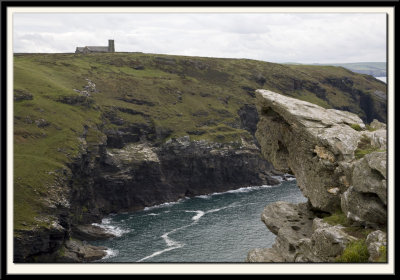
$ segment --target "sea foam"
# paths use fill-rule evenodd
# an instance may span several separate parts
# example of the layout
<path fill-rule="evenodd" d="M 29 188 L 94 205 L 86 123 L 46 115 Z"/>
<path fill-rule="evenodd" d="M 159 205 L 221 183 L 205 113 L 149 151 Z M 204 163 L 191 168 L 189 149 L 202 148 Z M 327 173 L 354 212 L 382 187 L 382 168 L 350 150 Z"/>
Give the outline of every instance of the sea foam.
<path fill-rule="evenodd" d="M 123 229 L 115 225 L 111 225 L 111 218 L 103 218 L 101 224 L 96 223 L 92 223 L 92 225 L 97 226 L 103 229 L 104 229 L 105 232 L 110 233 L 116 236 L 116 237 L 120 237 L 124 234 L 129 232 L 131 231 L 127 229 Z"/>

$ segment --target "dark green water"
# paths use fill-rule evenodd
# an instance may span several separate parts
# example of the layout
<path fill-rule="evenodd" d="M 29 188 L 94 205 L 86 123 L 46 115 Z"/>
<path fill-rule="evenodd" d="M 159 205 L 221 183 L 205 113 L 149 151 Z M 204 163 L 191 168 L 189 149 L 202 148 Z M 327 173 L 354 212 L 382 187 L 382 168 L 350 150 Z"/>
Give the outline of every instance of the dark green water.
<path fill-rule="evenodd" d="M 296 184 L 296 180 L 282 182 L 276 186 L 264 186 L 243 188 L 236 190 L 204 196 L 183 199 L 175 203 L 168 203 L 146 209 L 140 212 L 111 215 L 103 219 L 101 226 L 120 236 L 109 240 L 93 242 L 92 244 L 105 246 L 109 248 L 108 255 L 98 262 L 146 262 L 169 263 L 174 262 L 209 263 L 244 262 L 249 250 L 259 247 L 271 247 L 275 240 L 275 236 L 266 227 L 261 220 L 261 213 L 266 205 L 275 201 L 302 202 L 306 201 Z"/>

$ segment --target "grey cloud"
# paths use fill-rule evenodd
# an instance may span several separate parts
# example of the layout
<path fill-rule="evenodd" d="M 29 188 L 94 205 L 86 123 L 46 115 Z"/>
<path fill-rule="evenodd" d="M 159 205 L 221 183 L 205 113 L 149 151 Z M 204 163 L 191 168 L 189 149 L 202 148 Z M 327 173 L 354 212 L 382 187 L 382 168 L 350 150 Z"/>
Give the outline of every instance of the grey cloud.
<path fill-rule="evenodd" d="M 314 14 L 294 13 L 274 14 L 270 13 L 234 14 L 200 13 L 182 14 L 155 13 L 81 14 L 59 14 L 14 14 L 14 52 L 34 52 L 73 52 L 76 46 L 93 45 L 105 45 L 110 38 L 115 39 L 117 51 L 137 51 L 155 53 L 258 59 L 274 62 L 294 61 L 307 63 L 324 62 L 386 61 L 386 23 L 384 14 Z"/>

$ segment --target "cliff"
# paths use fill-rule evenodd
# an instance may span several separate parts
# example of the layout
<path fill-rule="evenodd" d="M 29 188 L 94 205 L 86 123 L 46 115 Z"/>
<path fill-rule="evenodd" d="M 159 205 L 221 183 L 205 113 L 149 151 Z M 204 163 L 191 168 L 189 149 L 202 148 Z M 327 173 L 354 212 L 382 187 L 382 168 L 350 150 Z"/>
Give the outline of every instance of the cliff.
<path fill-rule="evenodd" d="M 375 120 L 367 127 L 358 116 L 349 112 L 328 109 L 266 90 L 257 90 L 257 107 L 260 117 L 256 133 L 263 155 L 279 170 L 290 170 L 295 174 L 298 185 L 308 202 L 297 205 L 285 202 L 278 202 L 267 205 L 262 214 L 262 220 L 270 231 L 277 235 L 273 248 L 255 249 L 249 252 L 247 262 L 327 262 L 342 261 L 347 262 L 370 261 L 380 261 L 386 257 L 387 192 L 386 181 L 386 126 Z M 348 257 L 351 252 L 354 256 Z"/>
<path fill-rule="evenodd" d="M 245 59 L 226 59 L 134 53 L 106 53 L 102 54 L 23 54 L 14 56 L 14 214 L 14 260 L 18 262 L 61 261 L 91 261 L 94 254 L 101 258 L 101 249 L 85 248 L 77 240 L 108 237 L 87 224 L 100 222 L 103 216 L 113 212 L 133 211 L 186 196 L 218 192 L 250 185 L 277 183 L 269 174 L 273 166 L 261 156 L 259 145 L 254 135 L 258 119 L 254 90 L 261 86 L 330 108 L 339 108 L 351 111 L 366 120 L 376 118 L 384 122 L 386 118 L 386 85 L 366 75 L 361 75 L 336 67 L 296 67 Z"/>

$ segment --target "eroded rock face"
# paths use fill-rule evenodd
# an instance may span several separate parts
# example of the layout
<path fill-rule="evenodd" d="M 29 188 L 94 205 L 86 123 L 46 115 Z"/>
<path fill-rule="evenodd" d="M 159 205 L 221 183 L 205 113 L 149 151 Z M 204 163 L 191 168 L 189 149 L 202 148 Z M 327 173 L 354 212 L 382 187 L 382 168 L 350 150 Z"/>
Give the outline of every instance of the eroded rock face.
<path fill-rule="evenodd" d="M 344 193 L 348 191 L 350 186 L 353 186 L 353 191 L 359 193 L 358 197 L 362 197 L 374 203 L 376 195 L 383 205 L 382 213 L 386 212 L 386 129 L 375 120 L 372 127 L 380 129 L 371 132 L 365 130 L 366 126 L 358 116 L 349 112 L 323 108 L 310 103 L 285 96 L 266 90 L 257 90 L 256 94 L 258 102 L 257 107 L 260 117 L 256 134 L 264 157 L 272 162 L 275 168 L 286 171 L 290 169 L 295 175 L 299 186 L 303 193 L 309 200 L 313 208 L 322 211 L 333 213 L 343 207 Z M 347 207 L 345 211 L 355 214 L 348 217 L 356 217 L 362 220 L 369 220 L 367 216 L 362 217 Z M 355 153 L 368 153 L 364 157 L 356 158 Z M 377 223 L 375 218 L 371 223 Z M 354 204 L 349 206 L 355 208 Z"/>
<path fill-rule="evenodd" d="M 277 202 L 266 206 L 261 218 L 271 232 L 277 235 L 275 243 L 272 248 L 251 250 L 246 261 L 253 262 L 332 262 L 340 255 L 349 243 L 358 239 L 346 233 L 344 225 L 331 225 L 323 221 L 319 216 L 342 211 L 354 225 L 375 228 L 384 228 L 387 218 L 386 130 L 386 126 L 375 120 L 370 126 L 372 131 L 368 130 L 360 118 L 352 113 L 324 108 L 310 103 L 291 98 L 266 90 L 256 90 L 256 96 L 258 101 L 257 108 L 260 118 L 257 128 L 256 135 L 264 157 L 272 163 L 276 169 L 286 172 L 292 171 L 302 192 L 308 199 L 308 203 L 296 205 L 283 202 Z M 370 236 L 371 252 L 376 260 L 377 246 L 382 244 L 383 237 Z"/>
<path fill-rule="evenodd" d="M 297 182 L 303 193 L 310 201 L 313 207 L 323 211 L 332 212 L 340 208 L 340 194 L 346 190 L 346 186 L 338 179 L 345 174 L 339 162 L 353 158 L 361 134 L 350 126 L 356 124 L 361 127 L 365 127 L 361 119 L 352 113 L 329 109 L 328 110 L 316 105 L 284 96 L 270 91 L 258 90 L 257 94 L 260 119 L 256 136 L 261 146 L 263 155 L 272 162 L 275 168 L 284 170 L 291 169 L 296 176 Z M 339 190 L 335 192 L 328 191 L 335 188 Z"/>
<path fill-rule="evenodd" d="M 187 136 L 170 140 L 158 147 L 143 143 L 131 143 L 120 149 L 114 148 L 107 148 L 101 160 L 101 165 L 94 183 L 96 190 L 94 194 L 97 206 L 105 212 L 136 210 L 146 207 L 170 201 L 175 201 L 186 196 L 193 196 L 232 189 L 250 185 L 279 184 L 278 180 L 272 178 L 268 172 L 272 170 L 272 165 L 261 157 L 259 148 L 253 144 L 244 142 L 240 145 L 229 143 L 223 144 L 204 141 L 193 141 Z"/>

